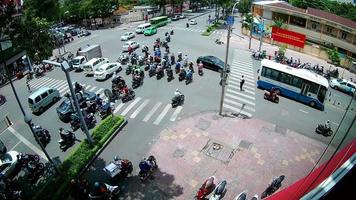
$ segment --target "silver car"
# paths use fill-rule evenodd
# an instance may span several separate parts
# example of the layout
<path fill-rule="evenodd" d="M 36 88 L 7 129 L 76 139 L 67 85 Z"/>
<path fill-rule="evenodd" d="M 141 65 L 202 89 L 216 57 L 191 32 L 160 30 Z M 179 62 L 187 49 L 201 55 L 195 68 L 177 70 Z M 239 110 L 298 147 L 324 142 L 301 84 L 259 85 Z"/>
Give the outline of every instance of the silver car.
<path fill-rule="evenodd" d="M 128 32 L 124 33 L 121 37 L 121 41 L 126 41 L 130 39 L 135 37 L 135 34 L 132 32 Z"/>
<path fill-rule="evenodd" d="M 130 46 L 134 49 L 140 48 L 139 47 L 139 43 L 134 41 L 129 41 L 125 42 L 125 43 L 122 48 L 123 52 L 129 51 L 128 50 L 129 46 Z"/>
<path fill-rule="evenodd" d="M 0 157 L 0 173 L 4 175 L 6 177 L 10 176 L 13 171 L 15 170 L 17 162 L 18 162 L 18 158 L 16 157 L 20 154 L 16 151 L 10 151 L 3 154 Z"/>

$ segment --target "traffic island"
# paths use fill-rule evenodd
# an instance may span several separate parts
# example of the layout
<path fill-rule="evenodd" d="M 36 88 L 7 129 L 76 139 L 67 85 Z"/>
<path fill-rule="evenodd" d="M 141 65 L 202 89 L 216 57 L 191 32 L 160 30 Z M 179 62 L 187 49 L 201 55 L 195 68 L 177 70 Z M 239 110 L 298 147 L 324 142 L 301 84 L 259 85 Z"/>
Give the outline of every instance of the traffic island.
<path fill-rule="evenodd" d="M 90 146 L 87 140 L 82 141 L 76 148 L 58 167 L 61 174 L 54 175 L 51 177 L 44 177 L 47 181 L 43 183 L 39 183 L 35 188 L 31 188 L 37 193 L 33 194 L 25 199 L 31 199 L 42 200 L 49 199 L 53 200 L 66 199 L 69 195 L 70 191 L 69 184 L 70 180 L 74 178 L 80 177 L 80 175 L 86 171 L 91 164 L 103 150 L 118 133 L 127 123 L 123 116 L 118 116 L 110 115 L 105 119 L 100 122 L 94 129 L 92 133 L 92 137 L 95 142 L 94 146 Z"/>
<path fill-rule="evenodd" d="M 222 23 L 220 22 L 215 22 L 217 23 L 213 23 L 213 24 L 208 26 L 205 32 L 202 33 L 203 36 L 210 36 L 216 29 L 222 25 Z"/>
<path fill-rule="evenodd" d="M 174 176 L 174 183 L 183 187 L 183 193 L 175 198 L 179 200 L 192 199 L 205 179 L 214 175 L 218 181 L 227 180 L 228 188 L 225 198 L 231 199 L 244 190 L 248 190 L 248 199 L 255 194 L 261 195 L 272 179 L 282 174 L 286 177 L 282 184 L 282 189 L 305 176 L 315 165 L 326 146 L 322 142 L 312 139 L 288 129 L 254 118 L 222 117 L 214 113 L 206 113 L 187 118 L 162 131 L 159 138 L 147 154 L 155 156 L 159 165 L 159 170 Z M 160 184 L 165 181 L 163 176 L 155 175 L 154 184 Z M 327 152 L 325 159 L 329 158 Z"/>

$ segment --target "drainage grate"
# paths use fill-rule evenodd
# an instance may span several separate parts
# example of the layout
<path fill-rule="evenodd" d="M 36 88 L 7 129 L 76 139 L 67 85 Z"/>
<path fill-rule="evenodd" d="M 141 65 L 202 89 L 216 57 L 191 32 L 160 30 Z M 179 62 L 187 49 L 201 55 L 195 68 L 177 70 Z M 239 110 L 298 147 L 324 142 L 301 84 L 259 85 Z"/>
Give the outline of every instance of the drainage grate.
<path fill-rule="evenodd" d="M 224 145 L 220 142 L 219 141 L 215 141 L 209 140 L 202 150 L 202 152 L 206 154 L 208 156 L 216 159 L 221 161 L 225 164 L 228 164 L 230 160 L 234 156 L 235 152 L 236 151 L 232 148 L 228 146 Z"/>
<path fill-rule="evenodd" d="M 240 147 L 238 148 L 242 148 L 248 150 L 250 149 L 253 143 L 246 140 L 241 140 L 238 146 Z"/>
<path fill-rule="evenodd" d="M 208 129 L 210 126 L 211 124 L 212 123 L 204 119 L 199 119 L 199 121 L 195 126 L 200 129 L 204 131 Z"/>

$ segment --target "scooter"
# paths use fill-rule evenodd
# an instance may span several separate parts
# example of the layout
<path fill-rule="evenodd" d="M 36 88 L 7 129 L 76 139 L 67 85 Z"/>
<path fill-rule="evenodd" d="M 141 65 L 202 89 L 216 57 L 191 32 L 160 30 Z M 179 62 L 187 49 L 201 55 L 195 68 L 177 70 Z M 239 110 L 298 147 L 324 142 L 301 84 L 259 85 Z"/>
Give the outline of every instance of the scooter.
<path fill-rule="evenodd" d="M 179 81 L 181 81 L 185 79 L 186 77 L 186 72 L 185 71 L 181 71 L 179 74 Z"/>
<path fill-rule="evenodd" d="M 167 81 L 169 82 L 174 79 L 173 72 L 174 71 L 170 68 L 168 68 L 166 69 L 167 77 Z"/>
<path fill-rule="evenodd" d="M 184 102 L 184 98 L 186 97 L 182 94 L 178 97 L 173 97 L 172 100 L 172 104 L 171 102 L 172 108 L 174 108 L 178 106 L 183 104 Z"/>
<path fill-rule="evenodd" d="M 279 97 L 277 91 L 274 89 L 273 89 L 269 92 L 270 91 L 265 91 L 264 95 L 264 99 L 271 101 L 275 103 L 279 103 Z"/>
<path fill-rule="evenodd" d="M 156 69 L 154 68 L 150 68 L 149 73 L 149 77 L 155 76 L 156 74 Z"/>
<path fill-rule="evenodd" d="M 62 151 L 66 151 L 67 149 L 73 145 L 74 145 L 76 138 L 74 133 L 68 130 L 64 131 L 65 130 L 60 131 L 62 130 L 59 131 L 60 137 L 61 138 L 58 142 L 60 146 L 60 148 Z"/>
<path fill-rule="evenodd" d="M 133 169 L 133 167 L 132 162 L 127 159 L 122 159 L 117 156 L 115 156 L 113 160 L 104 168 L 104 171 L 113 179 L 120 177 L 126 178 L 128 175 L 132 173 Z"/>
<path fill-rule="evenodd" d="M 128 65 L 125 71 L 126 75 L 130 75 L 132 72 L 132 65 Z"/>
<path fill-rule="evenodd" d="M 110 115 L 111 114 L 113 109 L 112 108 L 110 102 L 108 102 L 106 103 L 100 107 L 100 111 L 99 116 L 100 114 L 101 119 L 103 119 Z"/>
<path fill-rule="evenodd" d="M 225 43 L 219 39 L 216 39 L 215 42 L 216 44 L 221 45 Z"/>
<path fill-rule="evenodd" d="M 113 186 L 106 183 L 102 183 L 104 184 L 106 188 L 106 192 L 101 194 L 97 194 L 91 193 L 89 195 L 89 199 L 93 200 L 98 199 L 107 199 L 111 200 L 112 199 L 118 195 L 120 191 L 119 186 Z"/>
<path fill-rule="evenodd" d="M 121 99 L 124 104 L 126 102 L 132 100 L 135 98 L 135 92 L 133 90 L 129 89 L 129 93 L 122 97 L 122 99 Z"/>
<path fill-rule="evenodd" d="M 315 130 L 316 133 L 319 134 L 320 134 L 326 137 L 330 136 L 334 133 L 333 132 L 330 127 L 328 128 L 327 129 L 324 125 L 320 124 L 319 124 L 317 128 Z"/>
<path fill-rule="evenodd" d="M 205 200 L 206 197 L 214 190 L 216 185 L 215 186 L 214 180 L 216 180 L 215 176 L 210 176 L 212 177 L 207 178 L 202 185 L 198 191 L 195 197 L 195 200 Z"/>
<path fill-rule="evenodd" d="M 157 170 L 158 166 L 155 157 L 152 155 L 151 154 L 147 160 L 142 160 L 139 165 L 140 169 L 139 175 L 140 179 L 143 183 L 145 181 L 150 177 L 152 177 L 152 173 L 156 168 Z"/>
<path fill-rule="evenodd" d="M 51 138 L 51 136 L 48 130 L 45 129 L 40 126 L 36 125 L 37 126 L 33 126 L 34 133 L 37 135 L 36 141 L 37 139 L 40 140 L 36 142 L 40 142 L 44 147 L 50 142 Z"/>
<path fill-rule="evenodd" d="M 186 76 L 185 81 L 186 86 L 187 85 L 193 81 L 192 75 L 190 76 Z"/>
<path fill-rule="evenodd" d="M 224 180 L 220 182 L 214 190 L 212 196 L 208 199 L 211 200 L 218 200 L 222 199 L 223 196 L 226 192 L 226 188 L 227 182 L 228 181 Z"/>
<path fill-rule="evenodd" d="M 156 76 L 157 80 L 160 80 L 164 75 L 163 67 L 161 70 L 157 71 L 157 75 Z"/>
<path fill-rule="evenodd" d="M 133 79 L 132 83 L 132 87 L 133 89 L 137 88 L 142 85 L 143 85 L 143 79 L 142 78 L 136 79 L 138 78 L 134 79 Z"/>
<path fill-rule="evenodd" d="M 272 182 L 265 190 L 261 195 L 261 199 L 265 198 L 266 197 L 271 195 L 281 187 L 281 184 L 285 177 L 286 176 L 282 175 L 280 176 L 275 178 Z"/>
<path fill-rule="evenodd" d="M 246 200 L 247 198 L 247 193 L 248 192 L 244 191 L 242 192 L 235 197 L 234 200 Z"/>

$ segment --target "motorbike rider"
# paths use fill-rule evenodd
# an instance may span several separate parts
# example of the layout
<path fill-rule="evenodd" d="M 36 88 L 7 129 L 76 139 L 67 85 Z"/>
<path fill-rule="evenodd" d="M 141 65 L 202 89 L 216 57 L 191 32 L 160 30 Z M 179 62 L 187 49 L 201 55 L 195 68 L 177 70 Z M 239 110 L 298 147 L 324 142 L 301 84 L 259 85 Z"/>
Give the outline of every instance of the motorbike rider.
<path fill-rule="evenodd" d="M 101 97 L 100 98 L 100 94 L 97 94 L 96 97 L 95 101 L 99 108 L 100 107 L 101 107 L 103 103 L 103 101 Z"/>
<path fill-rule="evenodd" d="M 182 52 L 178 52 L 177 58 L 178 56 L 177 61 L 178 62 L 182 61 Z"/>
<path fill-rule="evenodd" d="M 175 63 L 175 57 L 173 53 L 172 53 L 170 57 L 171 63 L 171 65 L 174 65 Z"/>
<path fill-rule="evenodd" d="M 94 189 L 94 194 L 99 196 L 103 196 L 107 194 L 109 192 L 107 186 L 103 183 L 95 182 L 94 186 L 95 190 Z"/>
<path fill-rule="evenodd" d="M 72 132 L 68 131 L 64 131 L 64 130 L 63 128 L 59 128 L 59 132 L 61 139 L 65 141 L 66 142 L 67 142 L 72 138 L 73 134 Z"/>
<path fill-rule="evenodd" d="M 191 72 L 194 73 L 194 71 L 193 62 L 189 62 L 189 70 L 193 71 Z"/>
<path fill-rule="evenodd" d="M 185 68 L 188 64 L 188 57 L 186 54 L 183 59 L 183 64 Z"/>
<path fill-rule="evenodd" d="M 186 78 L 187 80 L 191 80 L 193 76 L 193 74 L 192 70 L 188 69 L 186 74 Z"/>
<path fill-rule="evenodd" d="M 203 64 L 201 60 L 198 65 L 198 69 L 199 71 L 203 69 Z"/>
<path fill-rule="evenodd" d="M 173 100 L 174 101 L 178 101 L 182 94 L 179 90 L 180 89 L 176 89 L 174 93 Z"/>
<path fill-rule="evenodd" d="M 75 93 L 81 92 L 80 91 L 84 88 L 77 82 L 75 82 Z"/>
<path fill-rule="evenodd" d="M 325 130 L 330 130 L 331 129 L 330 122 L 328 119 L 327 121 L 326 121 L 324 126 Z"/>

